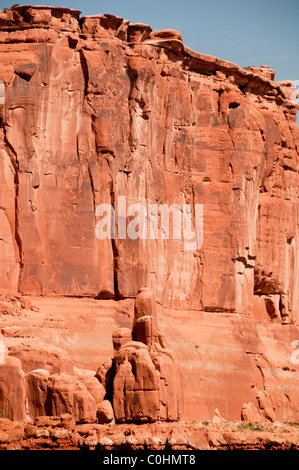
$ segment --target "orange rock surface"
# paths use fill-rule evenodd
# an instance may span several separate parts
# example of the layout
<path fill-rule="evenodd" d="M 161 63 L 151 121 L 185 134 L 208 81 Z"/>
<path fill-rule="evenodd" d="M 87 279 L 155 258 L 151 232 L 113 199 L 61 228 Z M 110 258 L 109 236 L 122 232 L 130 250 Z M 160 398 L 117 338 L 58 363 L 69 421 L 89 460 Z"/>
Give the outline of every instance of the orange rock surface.
<path fill-rule="evenodd" d="M 0 397 L 6 408 L 5 418 L 22 420 L 28 411 L 10 395 L 10 389 L 20 387 L 20 396 L 43 397 L 44 373 L 27 374 L 40 369 L 49 371 L 54 388 L 56 374 L 66 374 L 64 393 L 70 406 L 62 410 L 58 392 L 54 391 L 52 407 L 66 413 L 72 408 L 79 420 L 96 413 L 99 405 L 86 384 L 75 374 L 74 367 L 95 371 L 113 356 L 112 334 L 119 328 L 133 329 L 133 300 L 142 286 L 151 287 L 157 302 L 159 328 L 177 356 L 184 383 L 184 419 L 212 419 L 217 408 L 223 419 L 234 420 L 257 415 L 266 421 L 299 422 L 298 362 L 295 350 L 299 335 L 299 231 L 299 131 L 296 122 L 296 93 L 291 82 L 276 82 L 274 72 L 267 67 L 242 68 L 232 63 L 192 51 L 183 42 L 180 33 L 169 29 L 154 33 L 149 25 L 135 24 L 111 14 L 80 18 L 80 12 L 66 8 L 21 6 L 0 13 L 0 293 L 1 329 L 9 360 L 0 366 L 1 375 L 11 377 L 5 386 L 0 375 Z M 203 244 L 197 250 L 185 250 L 183 239 L 97 239 L 96 234 L 98 204 L 109 203 L 117 210 L 118 196 L 125 196 L 128 204 L 178 204 L 203 205 Z M 81 397 L 68 397 L 74 383 L 80 383 Z M 122 337 L 115 336 L 114 341 L 122 348 Z M 77 402 L 87 403 L 78 410 Z M 38 415 L 30 404 L 32 416 Z"/>

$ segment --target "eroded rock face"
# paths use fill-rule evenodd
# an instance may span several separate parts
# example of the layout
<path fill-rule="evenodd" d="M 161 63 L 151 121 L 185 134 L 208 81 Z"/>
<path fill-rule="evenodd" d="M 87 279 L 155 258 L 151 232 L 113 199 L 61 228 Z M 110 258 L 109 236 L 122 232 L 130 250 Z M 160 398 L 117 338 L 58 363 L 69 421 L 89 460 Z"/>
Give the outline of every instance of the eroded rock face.
<path fill-rule="evenodd" d="M 9 355 L 20 359 L 24 372 L 27 373 L 36 369 L 47 369 L 51 374 L 58 373 L 67 373 L 73 375 L 73 364 L 71 359 L 67 353 L 61 348 L 45 344 L 40 341 L 28 341 L 12 347 L 9 352 Z"/>
<path fill-rule="evenodd" d="M 133 342 L 121 348 L 116 357 L 116 372 L 113 383 L 113 405 L 114 411 L 117 421 L 121 422 L 140 421 L 156 421 L 159 413 L 159 395 L 157 374 L 148 349 L 143 343 Z"/>
<path fill-rule="evenodd" d="M 71 415 L 76 422 L 96 422 L 98 407 L 106 410 L 106 420 L 111 420 L 111 411 L 106 405 L 102 406 L 106 393 L 105 387 L 96 377 L 96 371 L 75 368 L 67 353 L 60 348 L 54 348 L 40 342 L 30 349 L 29 344 L 21 344 L 17 347 L 5 348 L 0 357 L 0 407 L 2 415 L 9 419 L 22 421 L 34 419 L 41 416 L 60 416 L 66 414 Z M 45 368 L 30 368 L 36 365 Z"/>
<path fill-rule="evenodd" d="M 60 374 L 55 374 L 49 377 L 48 386 L 47 401 L 48 415 L 53 416 L 59 416 L 62 414 L 67 413 L 73 415 L 78 422 L 91 422 L 95 421 L 97 409 L 97 404 L 95 399 L 84 384 L 75 377 L 62 373 Z"/>
<path fill-rule="evenodd" d="M 25 374 L 22 370 L 21 363 L 18 358 L 5 355 L 4 363 L 0 363 L 0 408 L 3 416 L 9 419 L 19 421 L 25 420 L 26 416 L 25 406 L 26 388 Z"/>
<path fill-rule="evenodd" d="M 296 325 L 298 318 L 298 156 L 299 136 L 296 121 L 296 93 L 290 81 L 275 82 L 275 72 L 266 67 L 243 69 L 234 64 L 192 51 L 184 45 L 180 33 L 172 30 L 153 32 L 147 24 L 133 24 L 112 15 L 79 18 L 79 11 L 62 8 L 22 6 L 0 14 L 0 291 L 9 294 L 87 296 L 103 298 L 134 298 L 143 284 L 151 287 L 158 302 L 167 308 L 168 322 L 176 315 L 176 330 L 171 338 L 175 342 L 182 329 L 189 347 L 180 339 L 180 355 L 188 382 L 188 415 L 206 419 L 218 407 L 226 418 L 239 419 L 243 404 L 254 403 L 254 409 L 244 408 L 244 416 L 257 409 L 263 419 L 298 420 L 297 364 L 291 363 L 291 345 L 299 337 Z M 113 204 L 118 215 L 117 201 L 120 196 L 126 197 L 127 203 L 154 204 L 203 204 L 203 245 L 194 250 L 186 250 L 183 239 L 119 238 L 120 225 L 116 225 L 116 239 L 98 239 L 96 208 L 102 203 Z M 131 397 L 135 362 L 142 364 L 141 378 L 159 372 L 159 380 L 153 379 L 150 401 L 136 385 L 139 412 L 133 416 L 176 416 L 178 407 L 171 411 L 166 391 L 177 387 L 169 382 L 174 368 L 165 338 L 156 329 L 154 313 L 148 315 L 135 304 L 140 313 L 133 326 L 133 349 L 129 331 L 118 330 L 114 337 L 114 361 L 119 360 L 119 389 L 124 385 Z M 65 355 L 44 355 L 44 348 L 21 350 L 15 345 L 9 353 L 12 378 L 17 376 L 19 358 L 26 374 L 37 368 L 49 369 L 51 375 L 61 372 L 70 375 L 74 373 Z M 97 371 L 109 399 L 113 401 L 110 362 Z M 15 310 L 10 300 L 1 298 L 1 316 Z M 16 326 L 1 325 L 5 339 L 15 336 Z M 15 413 L 7 403 L 8 416 L 24 416 L 23 404 Z M 120 416 L 132 416 L 131 405 L 127 409 L 120 403 Z M 22 379 L 18 386 L 23 397 L 26 383 Z M 43 393 L 42 384 L 35 383 L 39 394 Z M 236 369 L 238 387 L 233 386 Z M 7 364 L 0 366 L 7 373 Z"/>
<path fill-rule="evenodd" d="M 294 321 L 298 304 L 297 236 L 298 148 L 295 91 L 288 82 L 274 83 L 274 72 L 266 67 L 242 69 L 234 64 L 192 51 L 183 45 L 181 35 L 172 29 L 153 33 L 148 25 L 134 24 L 112 15 L 99 15 L 78 19 L 78 11 L 51 7 L 19 7 L 1 14 L 0 35 L 1 80 L 5 87 L 0 147 L 1 183 L 3 240 L 0 244 L 1 288 L 37 295 L 50 293 L 110 297 L 136 296 L 139 288 L 145 284 L 153 287 L 157 299 L 164 304 L 213 311 L 253 312 L 254 296 L 279 296 L 277 318 L 284 322 Z M 125 196 L 128 204 L 203 204 L 203 245 L 195 251 L 184 250 L 184 240 L 140 239 L 97 240 L 95 209 L 101 203 L 116 205 L 119 196 Z"/>
<path fill-rule="evenodd" d="M 44 369 L 37 369 L 27 373 L 25 376 L 27 385 L 27 391 L 26 395 L 28 406 L 28 413 L 31 418 L 34 418 L 38 416 L 47 416 L 46 402 L 47 404 L 48 380 L 50 375 L 49 371 Z"/>
<path fill-rule="evenodd" d="M 116 421 L 121 422 L 153 422 L 157 420 L 174 421 L 179 420 L 182 415 L 183 393 L 180 371 L 173 354 L 170 350 L 165 348 L 165 342 L 161 339 L 161 335 L 157 330 L 157 317 L 155 300 L 149 288 L 142 288 L 137 295 L 134 308 L 133 341 L 127 341 L 120 347 L 116 344 L 117 350 L 115 351 L 113 369 L 114 373 L 113 384 L 113 405 Z M 127 331 L 123 331 L 125 340 L 128 336 Z"/>
<path fill-rule="evenodd" d="M 99 406 L 97 412 L 97 416 L 99 424 L 104 424 L 112 422 L 114 419 L 114 413 L 113 408 L 110 401 L 108 400 L 103 400 L 101 404 Z"/>
<path fill-rule="evenodd" d="M 95 372 L 90 370 L 75 369 L 75 374 L 78 379 L 84 384 L 89 392 L 93 397 L 95 400 L 97 406 L 98 406 L 103 402 L 106 392 L 105 388 L 104 387 L 95 376 Z"/>

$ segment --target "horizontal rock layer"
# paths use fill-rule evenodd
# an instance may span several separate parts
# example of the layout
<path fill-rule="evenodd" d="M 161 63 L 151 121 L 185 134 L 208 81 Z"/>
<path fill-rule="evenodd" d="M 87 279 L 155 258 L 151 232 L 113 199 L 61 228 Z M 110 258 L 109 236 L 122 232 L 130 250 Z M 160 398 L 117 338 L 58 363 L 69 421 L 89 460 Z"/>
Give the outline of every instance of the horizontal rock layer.
<path fill-rule="evenodd" d="M 267 427 L 250 425 L 246 423 L 235 423 L 217 424 L 213 423 L 175 424 L 143 424 L 137 426 L 125 424 L 114 427 L 95 424 L 86 424 L 76 425 L 69 415 L 37 418 L 30 424 L 23 422 L 12 422 L 7 419 L 0 419 L 0 450 L 42 450 L 46 449 L 59 450 L 118 450 L 122 451 L 133 450 L 157 451 L 172 450 L 180 451 L 185 450 L 299 450 L 298 434 L 295 427 L 289 426 L 280 427 L 276 426 Z M 180 460 L 188 464 L 190 456 L 186 455 L 167 455 L 166 458 L 174 459 L 166 463 L 176 463 Z M 151 454 L 149 462 L 154 463 L 155 457 L 162 457 Z M 88 460 L 92 458 L 99 459 L 98 455 L 88 455 Z M 87 454 L 84 454 L 84 462 L 86 463 Z M 80 458 L 80 454 L 76 458 L 76 462 Z M 143 456 L 148 457 L 149 453 Z"/>
<path fill-rule="evenodd" d="M 206 312 L 158 308 L 159 330 L 165 334 L 180 367 L 184 392 L 184 412 L 182 419 L 186 421 L 212 420 L 217 408 L 222 418 L 231 421 L 238 421 L 247 417 L 253 422 L 257 419 L 261 422 L 299 422 L 298 392 L 299 350 L 297 341 L 299 337 L 297 325 L 282 325 L 268 316 L 257 321 L 249 315 L 232 313 Z M 70 357 L 77 368 L 96 371 L 97 376 L 108 392 L 111 378 L 107 372 L 111 366 L 112 348 L 112 335 L 118 327 L 123 331 L 132 327 L 134 312 L 133 302 L 127 299 L 122 301 L 69 298 L 31 297 L 32 310 L 22 309 L 19 313 L 1 314 L 4 335 L 0 339 L 6 344 L 11 362 L 0 366 L 4 378 L 9 376 L 8 369 L 13 364 L 11 380 L 0 383 L 12 390 L 16 390 L 15 377 L 21 393 L 8 395 L 13 406 L 8 405 L 9 410 L 14 409 L 16 419 L 21 419 L 18 409 L 24 406 L 19 398 L 24 396 L 24 381 L 19 373 L 21 360 L 24 372 L 28 374 L 29 368 L 49 369 L 52 376 L 61 372 L 72 376 Z M 118 338 L 113 337 L 114 345 L 118 344 Z"/>

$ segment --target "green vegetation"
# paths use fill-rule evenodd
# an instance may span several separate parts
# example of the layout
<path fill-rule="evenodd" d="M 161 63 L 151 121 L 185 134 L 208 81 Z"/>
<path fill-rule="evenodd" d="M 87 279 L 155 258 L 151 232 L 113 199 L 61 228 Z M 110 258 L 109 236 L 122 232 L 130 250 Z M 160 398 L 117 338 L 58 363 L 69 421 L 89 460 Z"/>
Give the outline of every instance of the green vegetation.
<path fill-rule="evenodd" d="M 16 3 L 14 4 L 10 7 L 9 8 L 5 8 L 4 7 L 3 12 L 6 12 L 20 6 L 20 4 Z"/>
<path fill-rule="evenodd" d="M 286 424 L 292 427 L 298 428 L 299 430 L 299 423 L 295 422 L 287 422 Z"/>
<path fill-rule="evenodd" d="M 265 431 L 265 430 L 264 426 L 260 423 L 244 422 L 242 422 L 238 424 L 237 427 L 239 430 L 244 430 L 261 431 Z"/>

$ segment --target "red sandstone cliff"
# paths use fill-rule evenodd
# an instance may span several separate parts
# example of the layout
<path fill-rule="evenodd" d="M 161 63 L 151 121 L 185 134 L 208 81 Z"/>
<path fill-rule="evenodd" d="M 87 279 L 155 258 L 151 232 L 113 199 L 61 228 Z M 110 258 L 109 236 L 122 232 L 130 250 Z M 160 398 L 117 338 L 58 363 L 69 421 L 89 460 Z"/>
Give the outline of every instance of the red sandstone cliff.
<path fill-rule="evenodd" d="M 171 30 L 153 32 L 148 25 L 135 24 L 108 14 L 79 18 L 80 12 L 63 8 L 37 7 L 19 7 L 0 14 L 0 76 L 4 89 L 4 102 L 0 107 L 0 291 L 13 294 L 121 299 L 134 297 L 143 285 L 151 286 L 160 305 L 166 334 L 179 356 L 185 384 L 186 416 L 207 417 L 218 407 L 226 419 L 237 419 L 245 402 L 252 402 L 266 415 L 275 412 L 275 419 L 294 421 L 299 420 L 298 365 L 291 363 L 291 342 L 298 340 L 299 274 L 298 202 L 299 186 L 299 132 L 296 122 L 297 107 L 291 82 L 274 82 L 274 72 L 266 67 L 243 69 L 232 63 L 194 52 L 184 45 L 180 34 Z M 203 245 L 196 251 L 184 250 L 183 240 L 99 239 L 95 236 L 96 208 L 101 203 L 115 204 L 119 196 L 126 196 L 128 203 L 203 204 Z M 98 338 L 112 335 L 98 327 Z M 73 350 L 80 363 L 88 360 Z"/>

